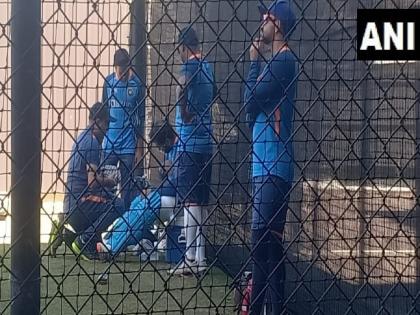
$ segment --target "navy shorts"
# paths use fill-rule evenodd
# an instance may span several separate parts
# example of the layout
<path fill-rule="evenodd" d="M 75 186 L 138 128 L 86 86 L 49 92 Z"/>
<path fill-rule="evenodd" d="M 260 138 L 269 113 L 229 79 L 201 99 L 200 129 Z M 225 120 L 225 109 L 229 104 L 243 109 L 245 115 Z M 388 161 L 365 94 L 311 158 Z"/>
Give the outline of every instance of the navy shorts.
<path fill-rule="evenodd" d="M 104 203 L 99 203 L 88 201 L 78 201 L 77 206 L 74 207 L 70 213 L 65 214 L 65 222 L 71 225 L 77 234 L 83 234 L 85 231 L 94 227 L 104 232 L 106 229 L 113 221 L 124 213 L 124 207 L 123 202 L 119 197 L 114 200 L 109 200 Z M 96 227 L 98 224 L 102 227 Z"/>
<path fill-rule="evenodd" d="M 261 176 L 253 178 L 253 198 L 252 229 L 268 229 L 283 232 L 288 208 L 290 184 L 279 177 L 269 175 L 271 176 Z"/>
<path fill-rule="evenodd" d="M 176 179 L 172 178 L 165 178 L 163 182 L 158 186 L 159 193 L 161 196 L 176 197 L 177 193 L 176 192 Z"/>
<path fill-rule="evenodd" d="M 176 167 L 177 197 L 179 198 L 179 202 L 183 202 L 194 203 L 200 205 L 208 204 L 209 199 L 211 175 L 212 171 L 211 158 L 211 154 L 206 154 L 187 152 L 179 152 L 177 158 Z"/>

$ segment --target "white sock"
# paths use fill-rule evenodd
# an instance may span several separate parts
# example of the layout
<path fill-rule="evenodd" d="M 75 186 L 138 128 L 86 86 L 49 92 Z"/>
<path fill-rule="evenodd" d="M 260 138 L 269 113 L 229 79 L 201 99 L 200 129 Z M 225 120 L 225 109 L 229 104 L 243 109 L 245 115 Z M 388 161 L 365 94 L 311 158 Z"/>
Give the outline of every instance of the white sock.
<path fill-rule="evenodd" d="M 200 208 L 199 220 L 197 217 L 197 222 L 198 220 L 200 224 L 197 228 L 196 235 L 196 254 L 195 259 L 197 263 L 201 263 L 205 261 L 206 260 L 205 253 L 205 245 L 204 228 L 203 223 L 206 216 L 205 210 L 201 207 Z"/>
<path fill-rule="evenodd" d="M 182 220 L 183 218 L 183 228 L 181 232 L 182 236 L 183 234 L 185 239 L 186 239 L 187 228 L 188 222 L 188 217 L 187 212 L 188 210 L 184 207 L 183 215 Z"/>
<path fill-rule="evenodd" d="M 174 209 L 176 205 L 176 201 L 175 197 L 169 196 L 161 196 L 161 201 L 160 216 L 160 220 L 164 222 L 165 221 L 169 221 L 174 211 Z"/>
<path fill-rule="evenodd" d="M 186 230 L 186 258 L 190 260 L 194 260 L 196 255 L 196 242 L 197 228 L 200 224 L 201 220 L 201 206 L 189 206 L 184 209 L 184 222 L 186 222 L 185 228 Z"/>

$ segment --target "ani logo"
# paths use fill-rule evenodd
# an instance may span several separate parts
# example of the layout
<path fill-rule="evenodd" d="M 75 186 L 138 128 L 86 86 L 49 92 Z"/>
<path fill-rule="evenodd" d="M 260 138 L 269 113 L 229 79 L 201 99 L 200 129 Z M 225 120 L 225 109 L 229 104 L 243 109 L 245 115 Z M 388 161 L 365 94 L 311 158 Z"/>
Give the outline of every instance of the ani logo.
<path fill-rule="evenodd" d="M 420 60 L 420 9 L 375 9 L 373 10 L 358 10 L 357 22 L 358 56 L 359 60 Z"/>

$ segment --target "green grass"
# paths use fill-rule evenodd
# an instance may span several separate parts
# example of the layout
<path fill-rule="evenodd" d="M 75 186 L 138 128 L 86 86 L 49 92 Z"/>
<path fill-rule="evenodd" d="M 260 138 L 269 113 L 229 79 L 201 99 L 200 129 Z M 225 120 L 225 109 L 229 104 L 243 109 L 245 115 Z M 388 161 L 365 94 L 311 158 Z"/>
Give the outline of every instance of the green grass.
<path fill-rule="evenodd" d="M 62 245 L 56 259 L 45 255 L 42 260 L 41 301 L 41 313 L 54 315 L 63 314 L 234 314 L 233 309 L 232 295 L 230 289 L 231 280 L 217 268 L 212 268 L 204 278 L 168 276 L 166 271 L 171 267 L 163 262 L 158 262 L 151 264 L 142 262 L 136 257 L 130 256 L 114 264 L 91 261 L 76 261 L 75 256 Z M 10 266 L 9 254 L 4 254 L 9 248 L 0 244 L 0 314 L 8 314 L 10 310 L 9 294 L 10 282 L 10 275 L 7 270 Z M 104 285 L 97 284 L 97 276 L 108 269 L 109 275 L 108 283 Z"/>

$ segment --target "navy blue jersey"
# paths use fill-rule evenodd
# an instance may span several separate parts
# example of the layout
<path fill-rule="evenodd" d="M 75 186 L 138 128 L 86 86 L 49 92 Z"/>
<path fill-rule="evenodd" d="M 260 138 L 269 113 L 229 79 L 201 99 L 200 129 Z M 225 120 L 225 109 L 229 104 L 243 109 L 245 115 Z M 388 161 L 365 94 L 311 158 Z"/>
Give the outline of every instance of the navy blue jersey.
<path fill-rule="evenodd" d="M 66 214 L 69 210 L 73 209 L 76 203 L 83 195 L 90 194 L 100 194 L 99 188 L 93 189 L 88 186 L 88 176 L 89 166 L 92 165 L 99 166 L 101 153 L 101 145 L 93 134 L 91 128 L 88 128 L 81 133 L 77 138 L 72 148 L 69 164 L 66 185 L 66 189 L 64 201 L 64 211 Z"/>
<path fill-rule="evenodd" d="M 145 109 L 144 94 L 144 87 L 139 78 L 135 75 L 131 76 L 129 80 L 119 80 L 114 72 L 106 78 L 103 89 L 103 103 L 109 106 L 111 116 L 116 121 L 110 122 L 108 131 L 103 143 L 104 153 L 107 154 L 113 152 L 117 154 L 134 154 L 136 149 L 137 139 L 143 135 L 144 129 Z"/>
<path fill-rule="evenodd" d="M 294 101 L 296 86 L 296 60 L 293 54 L 289 51 L 284 51 L 277 54 L 269 61 L 260 74 L 260 61 L 251 62 L 249 73 L 245 90 L 245 105 L 247 113 L 253 120 L 253 154 L 252 158 L 253 170 L 253 177 L 273 175 L 281 178 L 288 182 L 292 181 L 293 177 L 293 162 L 294 156 L 292 140 L 294 108 Z"/>
<path fill-rule="evenodd" d="M 163 164 L 163 168 L 164 172 L 161 173 L 161 177 L 162 181 L 159 186 L 160 194 L 163 196 L 171 196 L 176 197 L 177 186 L 178 180 L 177 181 L 176 164 L 177 150 L 178 146 L 177 144 L 173 144 L 169 151 L 165 152 Z"/>
<path fill-rule="evenodd" d="M 212 152 L 212 109 L 211 107 L 214 96 L 214 75 L 210 65 L 207 61 L 194 58 L 187 61 L 182 65 L 181 72 L 181 76 L 185 76 L 187 95 L 187 108 L 190 113 L 194 114 L 194 119 L 190 122 L 184 122 L 181 116 L 180 103 L 177 104 L 175 126 L 177 132 L 179 137 L 178 143 L 180 152 L 182 151 L 208 154 Z"/>

